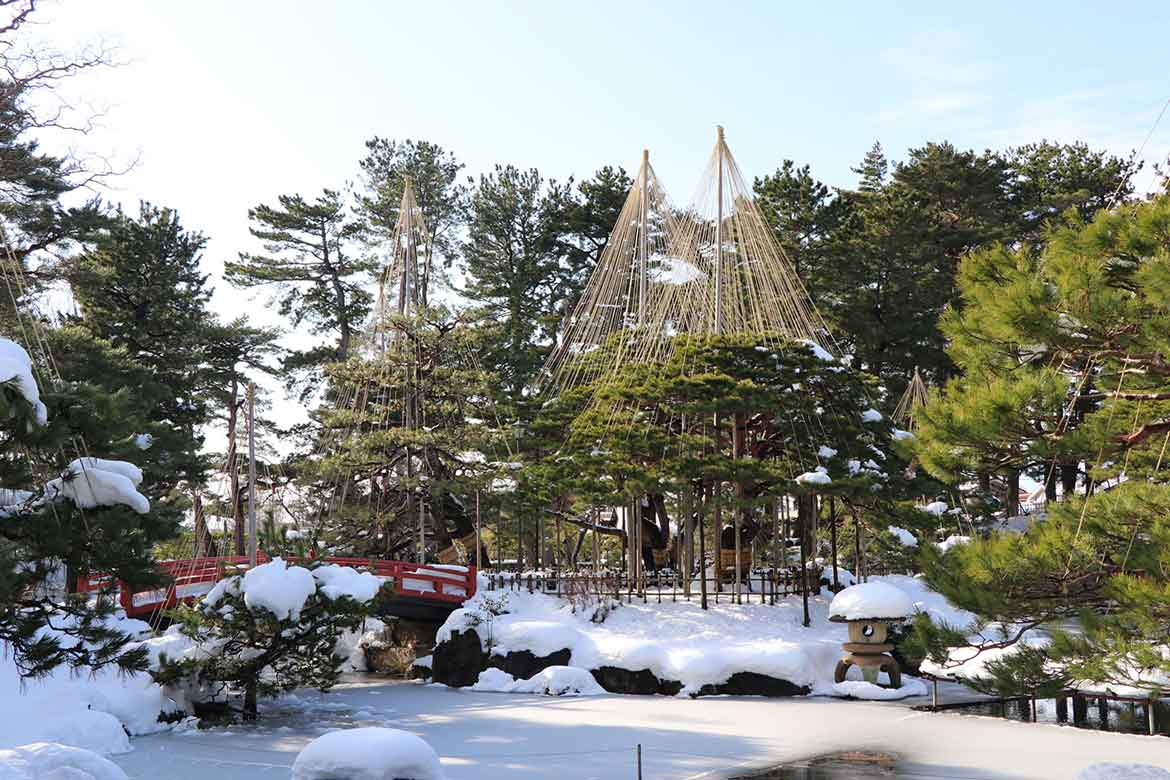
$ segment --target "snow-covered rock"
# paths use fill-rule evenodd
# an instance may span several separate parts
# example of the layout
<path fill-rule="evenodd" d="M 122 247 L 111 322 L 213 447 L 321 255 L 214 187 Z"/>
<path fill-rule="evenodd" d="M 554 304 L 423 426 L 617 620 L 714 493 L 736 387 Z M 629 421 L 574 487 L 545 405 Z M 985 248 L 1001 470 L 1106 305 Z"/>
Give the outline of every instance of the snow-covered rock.
<path fill-rule="evenodd" d="M 913 603 L 904 591 L 888 583 L 876 580 L 872 580 L 845 588 L 834 596 L 829 609 L 830 616 L 845 620 L 890 619 L 899 619 L 909 617 L 914 609 Z"/>
<path fill-rule="evenodd" d="M 31 359 L 26 351 L 18 344 L 6 338 L 0 338 L 0 382 L 11 382 L 16 389 L 33 407 L 37 423 L 44 426 L 47 422 L 47 409 L 40 399 L 39 388 L 33 375 Z"/>
<path fill-rule="evenodd" d="M 89 750 L 48 742 L 38 742 L 0 751 L 0 777 L 4 780 L 129 780 L 128 775 L 119 767 L 107 759 Z"/>
<path fill-rule="evenodd" d="M 511 675 L 497 668 L 489 668 L 480 673 L 478 681 L 472 686 L 470 690 L 512 693 L 530 693 L 557 696 L 601 695 L 607 693 L 588 670 L 569 666 L 552 666 L 525 680 L 518 680 Z"/>
<path fill-rule="evenodd" d="M 443 774 L 438 755 L 424 740 L 408 732 L 389 728 L 367 727 L 329 732 L 309 743 L 298 755 L 292 767 L 292 780 L 418 780 L 443 780 Z"/>

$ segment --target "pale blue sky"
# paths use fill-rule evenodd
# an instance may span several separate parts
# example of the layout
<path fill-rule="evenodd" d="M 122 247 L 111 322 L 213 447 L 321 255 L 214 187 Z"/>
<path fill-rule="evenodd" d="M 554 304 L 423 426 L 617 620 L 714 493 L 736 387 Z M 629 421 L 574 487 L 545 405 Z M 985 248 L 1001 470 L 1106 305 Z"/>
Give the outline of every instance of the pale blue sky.
<path fill-rule="evenodd" d="M 246 208 L 291 190 L 308 193 L 355 178 L 364 140 L 374 135 L 432 140 L 454 151 L 475 174 L 501 161 L 537 167 L 548 176 L 581 178 L 607 162 L 634 168 L 644 145 L 676 202 L 689 200 L 720 124 L 748 178 L 770 172 L 786 157 L 810 165 L 829 185 L 852 185 L 850 169 L 876 139 L 894 159 L 929 140 L 949 139 L 961 147 L 996 148 L 1045 138 L 1086 141 L 1124 154 L 1140 145 L 1170 91 L 1170 4 L 1162 2 L 900 3 L 526 2 L 295 2 L 291 0 L 54 0 L 38 33 L 62 45 L 104 36 L 129 64 L 76 83 L 95 104 L 111 107 L 102 131 L 85 141 L 90 149 L 140 162 L 107 196 L 132 205 L 141 197 L 179 208 L 186 223 L 212 237 L 205 262 L 211 272 L 250 244 Z M 1170 153 L 1170 117 L 1145 150 L 1151 162 Z M 260 308 L 227 291 L 218 298 L 227 314 Z M 1140 190 L 1153 186 L 1149 167 L 1136 179 Z"/>

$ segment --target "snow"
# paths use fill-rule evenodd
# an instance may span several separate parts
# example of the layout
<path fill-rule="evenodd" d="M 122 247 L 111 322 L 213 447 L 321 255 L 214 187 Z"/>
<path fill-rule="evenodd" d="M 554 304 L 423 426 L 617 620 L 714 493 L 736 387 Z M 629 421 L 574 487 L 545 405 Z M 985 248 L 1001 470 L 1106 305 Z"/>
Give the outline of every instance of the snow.
<path fill-rule="evenodd" d="M 949 535 L 945 540 L 936 544 L 937 548 L 944 553 L 956 546 L 969 543 L 972 537 L 961 535 Z"/>
<path fill-rule="evenodd" d="M 123 753 L 131 749 L 126 732 L 135 735 L 152 733 L 168 728 L 167 724 L 157 722 L 160 713 L 172 711 L 176 708 L 147 674 L 136 673 L 123 676 L 113 669 L 100 670 L 92 674 L 73 675 L 68 668 L 59 668 L 43 679 L 22 681 L 11 655 L 0 656 L 0 700 L 6 704 L 0 708 L 0 748 L 10 748 L 34 742 L 60 743 L 105 755 Z M 110 618 L 107 625 L 132 635 L 137 634 L 142 621 Z"/>
<path fill-rule="evenodd" d="M 935 501 L 924 505 L 916 507 L 923 512 L 937 517 L 946 513 L 949 505 L 942 501 Z"/>
<path fill-rule="evenodd" d="M 240 588 L 244 595 L 245 605 L 254 612 L 261 608 L 269 611 L 279 620 L 297 620 L 306 601 L 316 590 L 316 581 L 313 574 L 307 569 L 299 566 L 289 566 L 279 557 L 245 572 Z M 206 602 L 212 605 L 218 603 L 218 599 L 212 600 L 210 593 Z"/>
<path fill-rule="evenodd" d="M 1134 764 L 1107 762 L 1102 762 L 1091 765 L 1079 774 L 1077 780 L 1170 780 L 1170 770 L 1147 764 Z"/>
<path fill-rule="evenodd" d="M 46 742 L 37 742 L 11 749 L 0 750 L 0 777 L 4 780 L 129 780 L 128 775 L 118 766 L 102 756 L 84 749 Z"/>
<path fill-rule="evenodd" d="M 899 441 L 914 439 L 915 435 L 910 431 L 894 428 L 891 432 L 891 436 L 894 440 Z"/>
<path fill-rule="evenodd" d="M 45 484 L 45 494 L 52 499 L 60 495 L 70 499 L 80 508 L 124 505 L 141 514 L 149 512 L 150 506 L 149 500 L 135 489 L 142 481 L 142 472 L 138 467 L 126 462 L 87 457 L 75 459 L 67 466 L 62 476 Z"/>
<path fill-rule="evenodd" d="M 383 584 L 381 580 L 369 572 L 360 572 L 351 567 L 330 564 L 312 569 L 312 575 L 321 584 L 321 592 L 330 600 L 348 597 L 360 603 L 365 603 L 373 599 Z"/>
<path fill-rule="evenodd" d="M 506 693 L 525 693 L 558 696 L 603 695 L 607 693 L 588 670 L 570 666 L 553 666 L 545 669 L 527 680 L 518 680 L 511 675 L 496 668 L 490 668 L 483 671 L 471 689 L 478 691 L 490 691 Z"/>
<path fill-rule="evenodd" d="M 838 451 L 826 445 L 820 445 L 817 454 L 819 458 L 829 459 L 837 455 Z"/>
<path fill-rule="evenodd" d="M 1165 766 L 1166 739 L 943 713 L 914 712 L 910 707 L 922 701 L 876 702 L 822 698 L 711 697 L 693 700 L 656 696 L 598 696 L 556 697 L 481 692 L 410 682 L 394 682 L 369 678 L 342 684 L 325 696 L 306 690 L 273 702 L 264 702 L 258 723 L 161 734 L 135 739 L 135 751 L 114 758 L 130 776 L 142 780 L 254 780 L 261 778 L 288 780 L 296 754 L 325 731 L 373 725 L 401 729 L 424 739 L 439 755 L 447 780 L 591 780 L 632 777 L 635 746 L 642 744 L 643 776 L 656 780 L 704 780 L 753 774 L 771 766 L 843 750 L 879 750 L 900 756 L 896 774 L 909 777 L 1020 778 L 1074 780 L 1089 766 L 1104 761 Z"/>
<path fill-rule="evenodd" d="M 797 341 L 809 347 L 815 357 L 826 362 L 837 363 L 836 358 L 819 344 L 811 339 L 801 339 Z"/>
<path fill-rule="evenodd" d="M 443 780 L 443 771 L 437 754 L 425 741 L 415 735 L 402 730 L 376 727 L 365 727 L 336 731 L 325 734 L 307 745 L 298 755 L 292 767 L 292 780 L 407 780 Z"/>
<path fill-rule="evenodd" d="M 888 531 L 895 536 L 901 545 L 905 547 L 917 547 L 918 543 L 917 538 L 909 531 L 903 528 L 892 525 L 888 527 Z"/>
<path fill-rule="evenodd" d="M 154 438 L 152 434 L 146 433 L 136 434 L 133 439 L 135 446 L 141 450 L 147 450 L 151 448 L 154 442 Z"/>
<path fill-rule="evenodd" d="M 922 682 L 916 679 L 910 679 L 905 681 L 901 687 L 896 689 L 887 688 L 862 680 L 847 680 L 843 682 L 834 684 L 832 691 L 836 696 L 875 701 L 890 701 L 927 695 L 927 688 Z"/>
<path fill-rule="evenodd" d="M 861 418 L 862 422 L 867 423 L 880 422 L 883 418 L 882 414 L 877 410 L 873 408 L 869 408 L 861 414 Z"/>
<path fill-rule="evenodd" d="M 893 585 L 878 579 L 848 587 L 835 595 L 830 606 L 829 612 L 831 616 L 847 620 L 890 619 L 910 617 L 914 609 L 913 603 L 904 591 Z"/>
<path fill-rule="evenodd" d="M 818 466 L 815 470 L 803 473 L 795 478 L 796 482 L 801 484 L 822 485 L 830 484 L 832 480 L 827 471 L 823 466 Z"/>
<path fill-rule="evenodd" d="M 40 399 L 39 389 L 33 374 L 31 359 L 22 346 L 6 338 L 0 338 L 0 382 L 11 382 L 15 388 L 29 403 L 33 407 L 36 421 L 40 426 L 47 423 L 47 409 Z"/>
<path fill-rule="evenodd" d="M 809 687 L 814 693 L 828 692 L 847 632 L 846 626 L 829 621 L 830 594 L 810 597 L 811 628 L 803 628 L 800 598 L 792 596 L 773 606 L 759 603 L 754 593 L 746 599 L 756 603 L 730 604 L 724 595 L 705 612 L 696 598 L 690 601 L 612 604 L 603 621 L 594 623 L 595 609 L 576 609 L 565 600 L 538 592 L 489 590 L 485 582 L 461 609 L 454 611 L 437 633 L 436 642 L 447 641 L 455 631 L 476 631 L 484 648 L 497 656 L 525 649 L 540 657 L 569 648 L 568 665 L 588 670 L 612 665 L 633 671 L 647 669 L 660 679 L 681 682 L 681 696 L 695 695 L 703 686 L 724 683 L 737 672 L 754 672 Z M 968 625 L 974 617 L 950 606 L 941 595 L 930 591 L 923 580 L 907 576 L 891 575 L 870 580 L 901 594 L 905 615 L 919 610 L 958 626 Z"/>

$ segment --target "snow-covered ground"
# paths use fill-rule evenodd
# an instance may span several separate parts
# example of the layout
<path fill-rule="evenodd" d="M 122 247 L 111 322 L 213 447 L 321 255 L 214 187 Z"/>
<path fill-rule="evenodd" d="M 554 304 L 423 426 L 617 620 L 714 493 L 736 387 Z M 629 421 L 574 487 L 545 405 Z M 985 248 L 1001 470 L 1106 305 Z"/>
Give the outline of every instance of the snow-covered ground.
<path fill-rule="evenodd" d="M 418 734 L 439 753 L 448 780 L 517 780 L 555 777 L 559 780 L 608 780 L 634 777 L 634 746 L 642 744 L 644 776 L 656 780 L 714 780 L 740 772 L 845 749 L 873 749 L 900 755 L 900 769 L 913 778 L 1014 778 L 1071 780 L 1092 764 L 1108 761 L 1170 767 L 1170 743 L 1163 737 L 1143 737 L 957 715 L 916 712 L 898 703 L 853 702 L 826 698 L 769 699 L 745 697 L 684 698 L 605 695 L 568 698 L 477 692 L 424 684 L 365 681 L 343 685 L 327 696 L 306 692 L 266 706 L 257 725 L 158 734 L 133 740 L 133 751 L 112 757 L 134 780 L 247 780 L 288 778 L 297 753 L 314 738 L 336 727 L 387 726 Z"/>
<path fill-rule="evenodd" d="M 476 630 L 484 647 L 499 655 L 526 649 L 541 657 L 565 648 L 572 650 L 569 665 L 587 670 L 609 665 L 633 671 L 648 669 L 660 679 L 681 681 L 684 695 L 696 693 L 705 685 L 723 683 L 736 672 L 754 672 L 809 687 L 814 693 L 832 694 L 833 674 L 848 632 L 844 624 L 829 622 L 830 592 L 810 598 L 811 626 L 804 628 L 801 600 L 795 595 L 772 606 L 756 603 L 733 605 L 725 601 L 704 612 L 697 600 L 659 603 L 653 595 L 645 605 L 639 598 L 612 609 L 601 623 L 594 621 L 592 607 L 574 613 L 566 600 L 528 591 L 490 591 L 483 587 L 462 609 L 454 612 L 438 633 L 439 642 L 449 638 L 454 631 Z M 906 615 L 918 609 L 957 626 L 969 622 L 974 616 L 954 609 L 940 595 L 929 590 L 921 579 L 893 574 L 861 587 L 886 588 Z M 850 671 L 860 679 L 860 669 Z"/>

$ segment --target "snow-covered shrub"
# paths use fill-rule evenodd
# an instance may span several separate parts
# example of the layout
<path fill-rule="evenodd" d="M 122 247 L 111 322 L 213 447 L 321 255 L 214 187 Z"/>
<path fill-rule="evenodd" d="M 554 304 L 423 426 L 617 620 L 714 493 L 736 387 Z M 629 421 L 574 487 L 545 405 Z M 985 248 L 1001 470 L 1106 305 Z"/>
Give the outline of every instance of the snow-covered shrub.
<path fill-rule="evenodd" d="M 327 565 L 312 568 L 290 565 L 279 558 L 238 575 L 222 579 L 197 606 L 177 610 L 180 633 L 190 641 L 179 645 L 177 658 L 161 652 L 155 679 L 166 685 L 196 692 L 196 697 L 218 699 L 241 694 L 243 718 L 256 718 L 258 696 L 272 696 L 299 687 L 314 687 L 324 692 L 336 683 L 347 657 L 338 652 L 338 642 L 344 632 L 359 629 L 369 610 L 369 605 L 382 585 L 375 576 L 346 567 Z"/>

